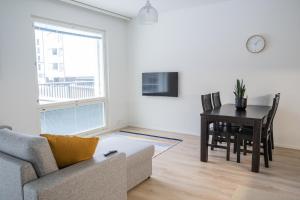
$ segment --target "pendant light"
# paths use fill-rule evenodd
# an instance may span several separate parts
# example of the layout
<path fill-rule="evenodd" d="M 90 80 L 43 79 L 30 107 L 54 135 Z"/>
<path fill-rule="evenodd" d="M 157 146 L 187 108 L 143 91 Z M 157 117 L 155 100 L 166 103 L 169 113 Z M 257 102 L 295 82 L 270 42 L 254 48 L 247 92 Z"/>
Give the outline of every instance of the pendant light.
<path fill-rule="evenodd" d="M 146 5 L 140 9 L 140 10 L 137 17 L 138 17 L 139 22 L 144 25 L 150 25 L 158 22 L 158 14 L 157 10 L 153 7 L 152 6 L 149 0 L 147 0 Z"/>

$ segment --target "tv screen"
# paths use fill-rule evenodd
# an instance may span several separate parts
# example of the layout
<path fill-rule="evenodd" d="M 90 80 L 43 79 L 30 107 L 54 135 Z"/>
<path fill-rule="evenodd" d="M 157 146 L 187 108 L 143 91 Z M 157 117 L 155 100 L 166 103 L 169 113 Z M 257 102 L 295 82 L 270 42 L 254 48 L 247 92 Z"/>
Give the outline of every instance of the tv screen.
<path fill-rule="evenodd" d="M 142 76 L 142 92 L 143 96 L 161 96 L 178 97 L 178 72 L 157 72 L 153 73 L 143 73 Z"/>

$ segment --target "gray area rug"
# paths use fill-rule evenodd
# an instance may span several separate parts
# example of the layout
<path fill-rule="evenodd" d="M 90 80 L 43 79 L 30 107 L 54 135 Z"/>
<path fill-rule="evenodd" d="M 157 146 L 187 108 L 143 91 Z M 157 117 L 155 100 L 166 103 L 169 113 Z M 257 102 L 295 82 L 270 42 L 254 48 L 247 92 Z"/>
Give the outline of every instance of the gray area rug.
<path fill-rule="evenodd" d="M 138 133 L 131 133 L 125 132 L 119 131 L 121 132 L 115 132 L 111 134 L 108 136 L 106 137 L 124 137 L 127 139 L 138 141 L 147 144 L 154 145 L 155 149 L 155 152 L 153 157 L 155 157 L 165 152 L 181 142 L 183 141 L 175 138 L 167 138 L 150 135 L 146 134 Z"/>

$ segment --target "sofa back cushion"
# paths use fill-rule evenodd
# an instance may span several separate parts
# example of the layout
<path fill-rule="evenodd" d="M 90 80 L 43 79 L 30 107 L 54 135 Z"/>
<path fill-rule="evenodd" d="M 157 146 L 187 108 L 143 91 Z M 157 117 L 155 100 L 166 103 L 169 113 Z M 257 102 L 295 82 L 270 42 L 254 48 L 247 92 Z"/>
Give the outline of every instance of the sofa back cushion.
<path fill-rule="evenodd" d="M 30 162 L 33 166 L 38 176 L 41 177 L 48 174 L 58 170 L 58 168 L 47 139 L 39 136 L 21 134 L 11 131 L 7 129 L 0 129 L 0 151 L 20 159 Z"/>
<path fill-rule="evenodd" d="M 60 169 L 64 168 L 82 161 L 92 159 L 99 140 L 99 138 L 97 137 L 88 138 L 84 138 L 76 136 L 50 135 L 52 134 L 43 134 L 40 136 L 47 138 L 51 149 L 57 164 Z"/>

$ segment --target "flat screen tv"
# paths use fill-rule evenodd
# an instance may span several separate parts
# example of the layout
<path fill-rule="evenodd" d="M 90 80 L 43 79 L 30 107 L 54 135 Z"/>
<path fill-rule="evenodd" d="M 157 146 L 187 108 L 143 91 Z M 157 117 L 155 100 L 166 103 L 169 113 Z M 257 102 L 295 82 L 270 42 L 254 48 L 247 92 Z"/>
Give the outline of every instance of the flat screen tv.
<path fill-rule="evenodd" d="M 143 96 L 163 96 L 174 97 L 178 97 L 178 72 L 155 72 L 153 73 L 143 73 L 142 76 L 142 92 Z"/>

